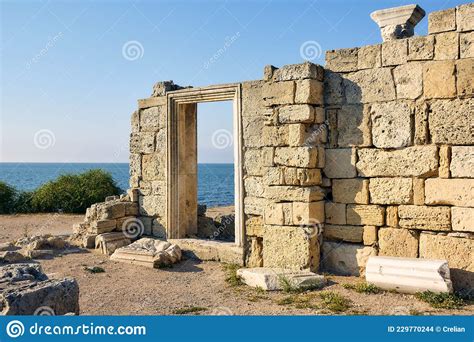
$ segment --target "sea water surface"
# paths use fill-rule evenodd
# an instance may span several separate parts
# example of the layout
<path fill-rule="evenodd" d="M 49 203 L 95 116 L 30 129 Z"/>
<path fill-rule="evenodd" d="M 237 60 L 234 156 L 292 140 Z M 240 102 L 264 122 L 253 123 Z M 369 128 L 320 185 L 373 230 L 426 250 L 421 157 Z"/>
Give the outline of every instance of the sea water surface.
<path fill-rule="evenodd" d="M 62 174 L 75 174 L 84 172 L 93 169 L 101 169 L 110 172 L 119 187 L 124 190 L 128 189 L 129 169 L 129 163 L 0 163 L 0 180 L 9 184 L 22 191 L 28 190 L 32 190 L 45 183 L 56 178 Z M 213 207 L 217 206 L 230 205 L 234 204 L 234 173 L 233 164 L 198 164 L 198 202 Z"/>

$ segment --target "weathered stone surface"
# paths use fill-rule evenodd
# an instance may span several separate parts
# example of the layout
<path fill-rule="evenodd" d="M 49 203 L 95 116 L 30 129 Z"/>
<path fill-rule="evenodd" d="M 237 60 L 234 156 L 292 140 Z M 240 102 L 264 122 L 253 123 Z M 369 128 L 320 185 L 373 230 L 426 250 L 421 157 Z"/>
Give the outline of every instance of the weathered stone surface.
<path fill-rule="evenodd" d="M 311 79 L 304 80 L 296 81 L 295 103 L 302 104 L 311 104 L 322 105 L 324 95 L 323 82 Z"/>
<path fill-rule="evenodd" d="M 263 178 L 264 184 L 269 185 L 301 185 L 305 186 L 314 185 L 320 185 L 322 181 L 321 173 L 320 169 L 312 169 L 289 167 L 284 167 L 281 166 L 277 167 L 268 167 L 266 172 Z"/>
<path fill-rule="evenodd" d="M 386 225 L 390 227 L 397 227 L 399 226 L 398 213 L 398 206 L 387 206 L 386 209 Z"/>
<path fill-rule="evenodd" d="M 286 186 L 270 186 L 265 188 L 265 198 L 276 201 L 292 201 L 309 202 L 318 201 L 323 199 L 325 194 L 323 189 L 317 186 L 308 187 Z"/>
<path fill-rule="evenodd" d="M 370 113 L 372 124 L 372 140 L 375 147 L 382 148 L 398 148 L 408 146 L 411 144 L 411 131 L 412 133 L 411 121 L 412 109 L 408 103 L 399 101 L 397 102 L 388 102 L 371 105 Z"/>
<path fill-rule="evenodd" d="M 474 109 L 474 99 L 455 99 L 453 100 L 443 100 L 435 101 L 430 104 L 429 127 L 432 143 L 439 144 L 467 145 L 474 144 L 474 135 L 471 133 L 474 132 L 474 122 L 472 119 L 472 113 Z"/>
<path fill-rule="evenodd" d="M 377 251 L 372 247 L 354 244 L 335 242 L 324 242 L 322 246 L 322 264 L 324 269 L 337 274 L 358 276 L 364 274 L 367 261 L 369 257 L 377 255 Z"/>
<path fill-rule="evenodd" d="M 467 33 L 461 33 L 459 38 L 460 40 L 459 44 L 460 46 L 460 57 L 463 58 L 470 58 L 474 57 L 474 32 L 469 32 Z"/>
<path fill-rule="evenodd" d="M 408 39 L 401 39 L 397 40 L 393 40 L 382 43 L 382 66 L 391 66 L 396 65 L 403 64 L 407 62 L 408 52 Z"/>
<path fill-rule="evenodd" d="M 346 217 L 348 225 L 369 225 L 382 226 L 385 221 L 385 208 L 381 206 L 375 205 L 368 205 L 349 204 L 347 207 Z"/>
<path fill-rule="evenodd" d="M 413 4 L 411 5 L 407 5 L 379 10 L 375 11 L 370 14 L 371 18 L 375 21 L 380 28 L 382 37 L 385 42 L 410 37 L 414 35 L 414 28 L 417 24 L 425 15 L 425 11 L 417 5 Z"/>
<path fill-rule="evenodd" d="M 325 215 L 324 212 L 324 201 L 318 201 L 316 202 L 293 202 L 292 207 L 292 221 L 293 225 L 300 225 L 305 226 L 324 222 Z"/>
<path fill-rule="evenodd" d="M 434 62 L 429 62 L 424 65 L 423 76 L 424 96 L 427 98 L 451 98 L 456 96 L 455 69 L 454 61 L 432 61 Z"/>
<path fill-rule="evenodd" d="M 264 213 L 264 209 L 268 201 L 264 198 L 258 198 L 246 196 L 244 199 L 244 212 L 245 214 L 256 215 L 263 215 Z"/>
<path fill-rule="evenodd" d="M 116 220 L 100 220 L 92 222 L 91 227 L 91 232 L 95 234 L 100 234 L 110 232 L 116 229 Z"/>
<path fill-rule="evenodd" d="M 442 204 L 458 206 L 474 207 L 474 179 L 443 179 L 438 178 L 434 179 L 427 179 L 425 182 L 425 200 L 426 204 Z"/>
<path fill-rule="evenodd" d="M 314 231 L 310 229 L 299 227 L 271 226 L 265 226 L 263 238 L 263 251 L 264 267 L 274 267 L 279 268 L 284 267 L 291 270 L 309 270 L 317 273 L 319 265 L 319 246 L 317 234 L 314 234 Z"/>
<path fill-rule="evenodd" d="M 413 178 L 413 204 L 416 205 L 424 205 L 425 201 L 424 188 L 424 179 L 418 178 Z"/>
<path fill-rule="evenodd" d="M 140 132 L 156 132 L 161 129 L 165 127 L 166 119 L 166 108 L 167 107 L 163 106 L 150 107 L 152 108 L 142 109 L 140 112 Z"/>
<path fill-rule="evenodd" d="M 419 232 L 413 231 L 407 229 L 389 228 L 380 228 L 378 232 L 379 255 L 384 256 L 409 257 L 418 258 L 418 252 Z"/>
<path fill-rule="evenodd" d="M 121 232 L 115 233 L 105 233 L 97 235 L 95 241 L 95 249 L 97 249 L 103 254 L 107 255 L 111 255 L 116 249 L 127 245 L 131 243 L 131 240 Z"/>
<path fill-rule="evenodd" d="M 399 176 L 404 177 L 409 176 L 428 177 L 436 174 L 438 168 L 437 149 L 435 146 L 415 146 L 398 150 L 386 151 L 378 149 L 359 149 L 358 154 L 359 160 L 356 165 L 360 176 L 369 177 L 375 177 L 379 176 L 386 177 L 395 177 Z M 418 162 L 414 163 L 415 159 Z"/>
<path fill-rule="evenodd" d="M 363 229 L 363 244 L 367 246 L 371 246 L 376 244 L 378 241 L 378 228 L 375 226 L 364 226 Z"/>
<path fill-rule="evenodd" d="M 265 83 L 263 87 L 263 94 L 264 104 L 267 106 L 289 104 L 293 104 L 295 95 L 295 83 L 292 81 L 282 81 L 284 82 L 279 82 Z"/>
<path fill-rule="evenodd" d="M 428 119 L 429 109 L 427 102 L 422 102 L 415 105 L 415 109 L 414 122 L 415 126 L 414 139 L 414 143 L 417 145 L 424 145 L 429 143 Z"/>
<path fill-rule="evenodd" d="M 452 31 L 456 29 L 456 17 L 455 8 L 451 8 L 445 10 L 437 11 L 429 13 L 428 20 L 428 30 L 429 34 L 448 31 Z"/>
<path fill-rule="evenodd" d="M 450 172 L 449 167 L 451 156 L 451 150 L 450 146 L 440 146 L 439 151 L 439 167 L 438 176 L 441 178 L 449 178 L 449 176 Z"/>
<path fill-rule="evenodd" d="M 263 101 L 263 85 L 266 83 L 262 81 L 248 81 L 242 83 L 242 116 L 245 117 L 256 116 L 260 114 L 261 110 L 264 106 Z"/>
<path fill-rule="evenodd" d="M 448 60 L 457 59 L 459 54 L 459 34 L 456 32 L 446 32 L 444 33 L 440 33 L 435 36 L 435 41 L 434 60 Z"/>
<path fill-rule="evenodd" d="M 263 235 L 264 224 L 262 216 L 253 216 L 248 218 L 245 222 L 246 234 L 251 236 L 262 237 Z"/>
<path fill-rule="evenodd" d="M 337 225 L 332 225 L 326 224 L 323 231 L 323 236 L 325 240 L 332 240 L 359 243 L 363 241 L 363 233 L 364 227 L 362 226 Z"/>
<path fill-rule="evenodd" d="M 329 178 L 353 178 L 357 176 L 355 161 L 356 161 L 355 150 L 349 148 L 344 149 L 327 149 L 325 154 L 326 160 L 325 166 L 323 170 L 325 175 Z"/>
<path fill-rule="evenodd" d="M 332 50 L 326 51 L 326 68 L 336 72 L 348 72 L 357 70 L 358 60 L 358 48 L 352 48 L 350 49 L 346 49 Z"/>
<path fill-rule="evenodd" d="M 451 149 L 451 161 L 450 166 L 451 176 L 455 178 L 474 178 L 474 146 L 453 146 Z"/>
<path fill-rule="evenodd" d="M 259 176 L 263 176 L 264 172 L 263 156 L 262 157 L 263 149 L 247 149 L 244 154 L 244 169 L 248 175 Z"/>
<path fill-rule="evenodd" d="M 395 86 L 390 68 L 376 68 L 374 69 L 362 70 L 357 72 L 348 74 L 346 78 L 343 79 L 343 83 L 345 90 L 347 103 L 352 104 L 377 102 L 380 101 L 388 101 L 396 99 Z"/>
<path fill-rule="evenodd" d="M 246 255 L 246 266 L 249 267 L 263 267 L 263 239 L 260 237 L 251 236 L 248 240 L 251 241 L 247 243 L 248 247 L 248 249 Z"/>
<path fill-rule="evenodd" d="M 337 114 L 337 122 L 338 138 L 337 142 L 339 147 L 364 146 L 371 146 L 370 114 L 366 107 L 362 105 L 343 105 Z"/>
<path fill-rule="evenodd" d="M 379 204 L 408 204 L 412 203 L 413 199 L 412 180 L 409 178 L 371 178 L 369 187 L 370 193 L 370 203 Z"/>
<path fill-rule="evenodd" d="M 152 153 L 154 154 L 142 155 L 142 176 L 143 180 L 164 180 L 166 173 L 166 156 L 161 153 Z"/>
<path fill-rule="evenodd" d="M 377 68 L 381 66 L 381 44 L 377 45 L 370 45 L 359 48 L 358 53 L 358 60 L 357 69 L 361 70 L 366 69 Z"/>
<path fill-rule="evenodd" d="M 264 191 L 263 181 L 262 177 L 255 177 L 251 176 L 244 179 L 244 187 L 247 195 L 254 197 L 263 197 Z"/>
<path fill-rule="evenodd" d="M 317 80 L 322 81 L 323 77 L 323 68 L 320 66 L 310 62 L 305 62 L 300 64 L 296 64 L 286 65 L 273 71 L 272 77 L 274 81 L 284 81 L 306 79 L 313 79 Z"/>
<path fill-rule="evenodd" d="M 397 96 L 398 99 L 415 99 L 421 96 L 423 91 L 423 64 L 416 62 L 410 62 L 396 67 L 393 72 L 395 81 Z"/>
<path fill-rule="evenodd" d="M 421 233 L 420 240 L 419 253 L 421 258 L 434 259 L 442 259 L 447 260 L 450 268 L 453 285 L 455 290 L 471 290 L 474 286 L 474 264 L 472 258 L 474 251 L 474 239 L 469 239 Z"/>
<path fill-rule="evenodd" d="M 451 211 L 452 229 L 455 231 L 461 231 L 474 232 L 474 208 L 451 207 Z"/>
<path fill-rule="evenodd" d="M 344 204 L 330 202 L 326 202 L 325 207 L 325 211 L 326 223 L 338 225 L 342 225 L 346 224 L 346 205 Z"/>
<path fill-rule="evenodd" d="M 412 38 L 408 40 L 408 60 L 429 60 L 433 59 L 434 55 L 434 36 L 418 36 Z"/>
<path fill-rule="evenodd" d="M 343 79 L 341 74 L 329 71 L 328 69 L 325 69 L 324 86 L 324 99 L 326 104 L 341 104 L 345 101 L 345 97 L 343 85 Z"/>
<path fill-rule="evenodd" d="M 324 276 L 316 274 L 311 272 L 305 271 L 296 272 L 291 270 L 287 270 L 278 268 L 265 268 L 260 267 L 256 268 L 246 268 L 237 270 L 237 276 L 239 276 L 246 285 L 253 287 L 260 288 L 267 291 L 282 290 L 283 288 L 282 283 L 285 282 L 292 286 L 292 288 L 302 290 L 320 288 L 324 286 L 325 282 Z"/>
<path fill-rule="evenodd" d="M 318 151 L 316 148 L 308 147 L 279 147 L 275 149 L 274 162 L 279 165 L 299 167 L 313 168 L 317 166 Z"/>
<path fill-rule="evenodd" d="M 401 205 L 398 209 L 399 223 L 400 227 L 404 228 L 426 230 L 443 231 L 447 231 L 451 230 L 451 216 L 449 207 L 418 206 L 410 205 Z"/>
<path fill-rule="evenodd" d="M 474 93 L 474 58 L 467 59 L 463 59 L 456 61 L 457 84 L 456 82 L 458 95 L 463 97 L 468 96 L 472 96 Z"/>
<path fill-rule="evenodd" d="M 292 225 L 292 203 L 270 203 L 265 207 L 264 214 L 264 221 L 266 225 Z"/>
<path fill-rule="evenodd" d="M 474 30 L 474 3 L 470 3 L 458 6 L 457 6 L 456 10 L 456 14 L 457 30 L 462 32 L 466 31 L 470 31 Z"/>
<path fill-rule="evenodd" d="M 315 116 L 315 112 L 314 107 L 310 105 L 303 104 L 301 105 L 292 105 L 280 107 L 278 110 L 278 121 L 281 123 L 310 123 L 314 121 Z"/>
<path fill-rule="evenodd" d="M 334 179 L 332 185 L 333 202 L 342 203 L 350 203 L 369 204 L 369 190 L 368 192 L 369 181 L 366 179 L 360 179 L 356 178 L 354 179 Z"/>

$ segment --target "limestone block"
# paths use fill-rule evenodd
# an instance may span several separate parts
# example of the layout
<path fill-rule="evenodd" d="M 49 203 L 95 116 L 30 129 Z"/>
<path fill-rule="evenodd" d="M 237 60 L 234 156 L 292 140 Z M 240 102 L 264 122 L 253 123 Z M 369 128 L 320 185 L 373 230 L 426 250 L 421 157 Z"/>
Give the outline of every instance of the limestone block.
<path fill-rule="evenodd" d="M 367 282 L 385 290 L 394 291 L 413 294 L 426 291 L 431 291 L 437 293 L 441 292 L 446 293 L 452 292 L 452 285 L 448 263 L 444 260 L 428 260 L 411 258 L 387 257 L 378 256 L 376 257 L 370 257 L 367 263 L 366 270 L 366 278 Z"/>
<path fill-rule="evenodd" d="M 464 145 L 474 144 L 474 136 L 472 133 L 474 130 L 474 122 L 472 119 L 472 113 L 474 106 L 474 99 L 457 99 L 453 100 L 438 100 L 430 104 L 429 129 L 432 143 L 439 144 Z"/>
<path fill-rule="evenodd" d="M 347 223 L 350 225 L 369 225 L 382 226 L 385 221 L 385 208 L 381 206 L 375 205 L 368 205 L 348 204 L 346 214 Z"/>
<path fill-rule="evenodd" d="M 289 125 L 285 125 L 283 126 L 266 126 L 262 127 L 260 134 L 260 140 L 263 146 L 283 146 L 288 145 L 289 132 L 288 131 Z"/>
<path fill-rule="evenodd" d="M 451 162 L 450 166 L 451 176 L 454 178 L 474 178 L 474 146 L 453 146 L 451 149 Z"/>
<path fill-rule="evenodd" d="M 424 205 L 425 201 L 424 186 L 424 179 L 417 178 L 413 178 L 413 204 L 416 205 Z"/>
<path fill-rule="evenodd" d="M 375 104 L 371 105 L 370 110 L 372 125 L 372 139 L 374 146 L 381 148 L 398 148 L 408 146 L 411 144 L 412 140 L 411 135 L 412 131 L 411 122 L 412 109 L 408 103 L 399 101 L 395 102 L 388 102 Z"/>
<path fill-rule="evenodd" d="M 418 254 L 419 232 L 413 231 L 407 229 L 391 228 L 379 228 L 378 234 L 379 252 L 378 254 L 382 256 L 409 257 L 417 258 Z"/>
<path fill-rule="evenodd" d="M 455 231 L 459 231 L 474 232 L 474 208 L 452 207 L 451 210 L 451 217 L 452 229 Z"/>
<path fill-rule="evenodd" d="M 166 196 L 167 194 L 167 182 L 165 181 L 151 181 L 151 190 L 150 194 L 162 196 Z"/>
<path fill-rule="evenodd" d="M 126 216 L 125 215 L 125 203 L 121 202 L 114 201 L 112 202 L 106 202 L 98 204 L 97 209 L 97 216 L 99 220 L 104 220 L 115 219 Z"/>
<path fill-rule="evenodd" d="M 162 129 L 156 133 L 155 142 L 155 151 L 166 153 L 167 149 L 167 134 L 166 129 Z"/>
<path fill-rule="evenodd" d="M 456 29 L 456 17 L 455 8 L 450 8 L 448 9 L 439 11 L 431 12 L 428 17 L 428 33 L 430 34 L 448 31 L 452 31 Z"/>
<path fill-rule="evenodd" d="M 263 237 L 263 253 L 264 267 L 269 267 L 286 268 L 292 270 L 308 270 L 317 272 L 319 265 L 319 256 L 320 252 L 317 234 L 314 234 L 313 230 L 299 227 L 273 226 L 265 226 Z"/>
<path fill-rule="evenodd" d="M 270 186 L 265 188 L 265 198 L 275 201 L 294 201 L 309 202 L 318 201 L 323 199 L 325 194 L 323 189 L 317 186 L 308 187 L 290 186 Z"/>
<path fill-rule="evenodd" d="M 357 70 L 358 60 L 358 48 L 351 48 L 349 49 L 344 49 L 332 50 L 326 51 L 326 68 L 336 72 L 348 72 Z"/>
<path fill-rule="evenodd" d="M 345 241 L 348 242 L 361 243 L 363 240 L 363 233 L 364 227 L 360 226 L 337 225 L 333 225 L 325 224 L 323 232 L 323 236 L 325 240 Z"/>
<path fill-rule="evenodd" d="M 293 225 L 292 218 L 293 218 L 292 211 L 292 203 L 270 203 L 265 207 L 264 214 L 264 223 L 267 225 Z"/>
<path fill-rule="evenodd" d="M 396 98 L 394 81 L 391 72 L 391 68 L 376 68 L 374 69 L 362 70 L 357 72 L 348 74 L 343 80 L 343 84 L 345 89 L 346 100 L 348 104 L 368 103 L 393 100 Z"/>
<path fill-rule="evenodd" d="M 459 54 L 459 34 L 456 32 L 446 32 L 435 35 L 435 39 L 434 60 L 448 60 L 457 59 Z"/>
<path fill-rule="evenodd" d="M 316 148 L 308 147 L 279 147 L 275 149 L 274 162 L 279 165 L 291 166 L 298 167 L 313 168 L 317 166 L 318 151 Z"/>
<path fill-rule="evenodd" d="M 99 250 L 101 254 L 107 255 L 111 255 L 116 249 L 127 245 L 131 243 L 130 238 L 126 237 L 121 231 L 116 233 L 105 233 L 97 235 L 95 239 L 95 249 Z"/>
<path fill-rule="evenodd" d="M 319 201 L 315 202 L 293 202 L 292 207 L 292 225 L 302 225 L 306 226 L 315 224 L 320 223 L 324 223 L 325 218 L 324 209 L 324 201 Z"/>
<path fill-rule="evenodd" d="M 325 211 L 326 223 L 338 225 L 342 225 L 346 224 L 346 205 L 344 204 L 330 202 L 326 202 L 325 207 Z"/>
<path fill-rule="evenodd" d="M 139 111 L 137 110 L 133 112 L 131 116 L 131 132 L 134 133 L 138 133 L 140 129 L 140 120 Z"/>
<path fill-rule="evenodd" d="M 428 144 L 429 140 L 428 124 L 428 120 L 429 108 L 427 103 L 423 101 L 423 102 L 415 104 L 415 108 L 414 123 L 415 124 L 414 141 L 415 145 L 423 145 Z"/>
<path fill-rule="evenodd" d="M 433 59 L 434 55 L 434 36 L 417 36 L 409 39 L 408 42 L 408 60 L 429 60 Z"/>
<path fill-rule="evenodd" d="M 360 176 L 367 177 L 375 177 L 379 176 L 384 177 L 405 177 L 409 176 L 428 177 L 436 174 L 438 167 L 437 150 L 436 146 L 415 146 L 397 150 L 388 151 L 377 149 L 359 149 L 358 154 L 359 160 L 356 165 Z M 415 159 L 418 162 L 414 163 Z"/>
<path fill-rule="evenodd" d="M 377 204 L 408 204 L 412 203 L 413 199 L 412 179 L 408 178 L 371 178 L 369 187 L 370 193 L 370 203 Z"/>
<path fill-rule="evenodd" d="M 262 132 L 265 125 L 265 118 L 262 116 L 254 116 L 250 117 L 242 117 L 242 132 L 244 144 L 245 147 L 260 147 L 264 146 L 266 141 L 262 140 Z"/>
<path fill-rule="evenodd" d="M 270 268 L 259 267 L 255 268 L 246 268 L 237 270 L 237 276 L 239 276 L 246 285 L 253 287 L 262 289 L 266 291 L 283 290 L 282 282 L 284 281 L 289 283 L 293 288 L 301 290 L 319 288 L 323 287 L 325 283 L 324 276 L 316 274 L 312 272 L 305 271 L 295 272 L 295 271 L 278 268 Z"/>
<path fill-rule="evenodd" d="M 342 203 L 350 203 L 369 204 L 369 180 L 365 179 L 357 178 L 352 179 L 334 179 L 332 185 L 333 202 Z"/>
<path fill-rule="evenodd" d="M 363 244 L 367 246 L 371 246 L 376 244 L 378 241 L 378 237 L 377 239 L 378 233 L 378 228 L 375 226 L 364 226 L 363 229 Z"/>
<path fill-rule="evenodd" d="M 248 196 L 257 197 L 263 197 L 264 192 L 264 188 L 263 184 L 262 177 L 246 177 L 244 180 L 244 186 L 246 193 Z"/>
<path fill-rule="evenodd" d="M 260 114 L 263 107 L 263 87 L 264 81 L 249 81 L 242 83 L 242 117 L 256 116 Z"/>
<path fill-rule="evenodd" d="M 137 176 L 141 177 L 141 154 L 137 154 L 131 153 L 129 156 L 129 172 L 131 176 Z"/>
<path fill-rule="evenodd" d="M 474 179 L 444 179 L 437 178 L 433 179 L 427 179 L 425 182 L 425 200 L 426 204 L 440 204 L 469 207 L 474 207 Z"/>
<path fill-rule="evenodd" d="M 470 58 L 468 59 L 463 59 L 456 61 L 457 85 L 457 90 L 458 96 L 470 96 L 474 95 L 474 58 Z"/>
<path fill-rule="evenodd" d="M 300 104 L 296 105 L 292 105 L 280 107 L 278 109 L 278 121 L 281 123 L 310 123 L 314 121 L 315 115 L 315 110 L 313 106 L 304 104 Z"/>
<path fill-rule="evenodd" d="M 320 185 L 322 180 L 321 179 L 321 171 L 318 169 L 311 169 L 288 167 L 268 167 L 266 172 L 263 178 L 264 184 L 269 185 Z"/>
<path fill-rule="evenodd" d="M 244 153 L 244 163 L 243 167 L 247 175 L 258 176 L 263 176 L 265 168 L 263 164 L 262 149 L 247 149 Z"/>
<path fill-rule="evenodd" d="M 324 71 L 322 67 L 313 63 L 309 62 L 303 62 L 305 63 L 298 64 L 286 65 L 273 71 L 273 81 L 284 81 L 306 79 L 313 79 L 317 80 L 322 81 Z"/>
<path fill-rule="evenodd" d="M 116 229 L 116 220 L 99 220 L 92 222 L 92 223 L 90 227 L 90 232 L 94 234 L 100 234 L 110 232 Z"/>
<path fill-rule="evenodd" d="M 263 255 L 262 257 L 263 249 L 263 239 L 260 237 L 251 237 L 249 240 L 251 241 L 247 243 L 249 245 L 249 249 L 247 253 L 246 252 L 246 257 L 247 259 L 245 265 L 248 267 L 259 267 L 259 268 L 263 266 Z"/>
<path fill-rule="evenodd" d="M 268 201 L 264 198 L 259 198 L 246 196 L 244 199 L 244 213 L 250 215 L 263 215 L 264 213 L 264 209 Z"/>
<path fill-rule="evenodd" d="M 366 69 L 377 68 L 381 66 L 381 44 L 375 45 L 364 46 L 358 49 L 358 58 L 357 69 L 361 70 Z"/>
<path fill-rule="evenodd" d="M 440 146 L 439 151 L 439 169 L 438 176 L 441 178 L 449 178 L 449 167 L 451 155 L 451 150 L 450 146 Z"/>
<path fill-rule="evenodd" d="M 342 104 L 345 100 L 344 90 L 343 85 L 343 79 L 341 74 L 329 71 L 328 69 L 325 69 L 324 88 L 324 100 L 326 104 Z"/>
<path fill-rule="evenodd" d="M 311 104 L 322 105 L 324 95 L 323 82 L 311 79 L 304 80 L 296 81 L 295 103 L 306 104 Z"/>
<path fill-rule="evenodd" d="M 421 258 L 432 259 L 442 259 L 447 260 L 450 268 L 453 285 L 455 290 L 465 289 L 470 290 L 474 287 L 474 264 L 472 261 L 472 256 L 474 252 L 474 240 L 462 238 L 428 234 L 422 233 L 420 237 L 420 247 L 419 252 Z"/>
<path fill-rule="evenodd" d="M 457 31 L 463 32 L 467 31 L 471 31 L 474 30 L 474 3 L 470 3 L 462 5 L 456 7 L 456 13 Z"/>
<path fill-rule="evenodd" d="M 369 257 L 377 255 L 377 252 L 375 248 L 356 244 L 333 242 L 323 242 L 322 249 L 322 264 L 324 269 L 337 274 L 358 276 L 364 274 L 366 265 Z"/>
<path fill-rule="evenodd" d="M 402 205 L 398 207 L 399 224 L 401 228 L 426 230 L 441 231 L 447 231 L 451 230 L 451 216 L 449 207 L 418 206 L 412 205 Z"/>
<path fill-rule="evenodd" d="M 166 156 L 161 153 L 155 153 L 142 156 L 142 177 L 144 181 L 151 180 L 164 180 L 166 176 Z"/>
<path fill-rule="evenodd" d="M 343 105 L 337 113 L 337 122 L 338 138 L 337 143 L 339 147 L 364 146 L 371 146 L 371 130 L 370 113 L 364 105 Z"/>
<path fill-rule="evenodd" d="M 161 129 L 165 128 L 166 122 L 166 106 L 157 106 L 149 108 L 140 110 L 140 132 L 156 132 Z"/>
<path fill-rule="evenodd" d="M 423 76 L 424 96 L 427 98 L 450 98 L 456 96 L 455 69 L 454 61 L 432 61 L 434 62 L 429 62 L 424 65 Z"/>
<path fill-rule="evenodd" d="M 264 225 L 262 216 L 254 216 L 247 218 L 245 222 L 245 231 L 247 235 L 251 236 L 262 237 L 263 233 Z"/>
<path fill-rule="evenodd" d="M 309 141 L 309 136 L 307 132 L 307 128 L 305 124 L 288 124 L 290 125 L 286 125 L 288 131 L 287 140 L 287 145 L 298 147 L 296 146 L 303 146 L 308 145 Z"/>
<path fill-rule="evenodd" d="M 397 40 L 393 40 L 387 41 L 382 44 L 382 66 L 391 66 L 396 65 L 403 64 L 407 62 L 408 52 L 408 39 L 399 39 Z"/>
<path fill-rule="evenodd" d="M 467 33 L 461 33 L 460 36 L 460 43 L 459 41 L 460 47 L 460 57 L 463 58 L 470 58 L 474 57 L 474 32 L 469 32 Z"/>
<path fill-rule="evenodd" d="M 398 213 L 398 207 L 396 206 L 387 206 L 386 209 L 386 225 L 390 227 L 397 227 L 399 226 Z"/>
<path fill-rule="evenodd" d="M 146 216 L 154 216 L 156 215 L 160 217 L 166 217 L 166 196 L 150 195 L 147 196 L 140 196 L 139 200 L 140 210 L 140 214 Z"/>
<path fill-rule="evenodd" d="M 295 83 L 292 81 L 285 81 L 279 82 L 265 83 L 263 87 L 263 94 L 264 104 L 267 106 L 277 105 L 292 104 L 294 103 L 295 91 Z"/>
<path fill-rule="evenodd" d="M 356 161 L 355 150 L 349 148 L 344 149 L 326 149 L 326 161 L 325 166 L 323 170 L 325 175 L 329 178 L 353 178 L 357 176 L 356 169 Z"/>
<path fill-rule="evenodd" d="M 394 68 L 394 77 L 396 86 L 397 98 L 400 99 L 415 99 L 422 95 L 423 89 L 423 67 L 422 63 L 415 62 L 412 62 L 401 65 Z"/>

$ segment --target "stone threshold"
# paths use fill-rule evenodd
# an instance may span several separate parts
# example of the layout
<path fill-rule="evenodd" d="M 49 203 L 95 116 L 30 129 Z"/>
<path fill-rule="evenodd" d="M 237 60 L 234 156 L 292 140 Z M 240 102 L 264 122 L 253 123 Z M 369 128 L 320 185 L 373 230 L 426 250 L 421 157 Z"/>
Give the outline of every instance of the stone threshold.
<path fill-rule="evenodd" d="M 211 240 L 187 238 L 183 239 L 169 239 L 166 241 L 179 246 L 187 257 L 194 258 L 205 261 L 216 261 L 235 264 L 243 266 L 243 248 L 236 245 L 236 243 Z"/>

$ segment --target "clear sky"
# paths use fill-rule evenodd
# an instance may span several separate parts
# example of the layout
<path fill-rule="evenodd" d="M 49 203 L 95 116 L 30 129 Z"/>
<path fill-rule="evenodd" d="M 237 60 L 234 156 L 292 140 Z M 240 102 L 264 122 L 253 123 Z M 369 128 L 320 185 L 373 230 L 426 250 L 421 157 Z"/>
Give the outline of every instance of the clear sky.
<path fill-rule="evenodd" d="M 173 79 L 177 84 L 198 86 L 261 79 L 266 63 L 278 66 L 302 62 L 301 47 L 308 41 L 318 42 L 313 62 L 324 64 L 324 50 L 380 43 L 379 29 L 369 16 L 373 10 L 409 4 L 413 1 L 351 0 L 288 1 L 266 0 L 243 1 L 13 1 L 1 1 L 1 132 L 0 161 L 51 162 L 128 162 L 129 119 L 138 98 L 148 97 L 156 81 Z M 201 162 L 230 161 L 232 148 L 212 149 L 212 137 L 217 130 L 231 131 L 230 105 L 200 105 L 199 131 L 200 145 L 199 158 Z M 418 4 L 428 13 L 471 1 L 445 1 L 419 0 Z M 427 34 L 427 20 L 426 16 L 417 27 L 417 34 Z M 229 115 L 219 115 L 227 110 Z"/>

